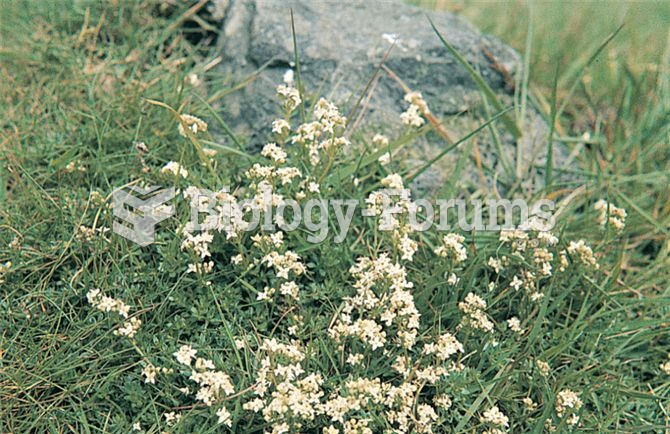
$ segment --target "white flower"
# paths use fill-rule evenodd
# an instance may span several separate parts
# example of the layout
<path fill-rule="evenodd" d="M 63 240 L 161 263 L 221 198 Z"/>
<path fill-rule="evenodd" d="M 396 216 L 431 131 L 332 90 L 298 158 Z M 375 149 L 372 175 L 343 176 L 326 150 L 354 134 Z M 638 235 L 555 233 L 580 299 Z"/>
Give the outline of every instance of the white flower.
<path fill-rule="evenodd" d="M 467 315 L 464 319 L 464 323 L 476 329 L 479 329 L 488 332 L 493 332 L 494 324 L 490 321 L 485 312 L 487 304 L 482 298 L 471 292 L 467 294 L 467 295 L 464 301 L 458 304 L 459 309 Z"/>
<path fill-rule="evenodd" d="M 145 383 L 155 384 L 156 373 L 157 374 L 159 370 L 153 365 L 149 364 L 143 368 L 142 373 L 145 377 Z"/>
<path fill-rule="evenodd" d="M 500 274 L 501 270 L 505 269 L 504 268 L 501 261 L 500 260 L 493 257 L 489 257 L 488 262 L 488 266 L 489 266 L 498 274 Z"/>
<path fill-rule="evenodd" d="M 294 71 L 291 69 L 287 69 L 284 74 L 283 78 L 283 82 L 287 84 L 287 85 L 291 85 L 293 83 L 294 79 Z"/>
<path fill-rule="evenodd" d="M 359 364 L 363 361 L 364 355 L 359 353 L 360 354 L 349 354 L 347 358 L 347 364 L 354 366 Z"/>
<path fill-rule="evenodd" d="M 421 127 L 425 122 L 420 113 L 418 105 L 411 104 L 407 110 L 400 115 L 400 119 L 403 124 L 409 126 L 417 127 Z"/>
<path fill-rule="evenodd" d="M 168 425 L 171 426 L 178 422 L 181 419 L 182 415 L 174 412 L 166 412 L 168 413 L 164 413 L 164 417 Z"/>
<path fill-rule="evenodd" d="M 520 326 L 520 322 L 519 318 L 515 317 L 511 317 L 513 318 L 508 319 L 507 322 L 509 329 L 517 333 L 522 333 L 523 331 Z"/>
<path fill-rule="evenodd" d="M 331 425 L 328 426 L 323 429 L 323 434 L 340 434 L 340 432 L 335 426 Z"/>
<path fill-rule="evenodd" d="M 423 115 L 430 113 L 430 111 L 427 105 L 420 92 L 409 92 L 403 97 L 404 101 L 417 106 Z"/>
<path fill-rule="evenodd" d="M 274 269 L 278 278 L 289 279 L 289 271 L 298 276 L 306 272 L 306 268 L 300 261 L 300 257 L 292 251 L 287 251 L 283 254 L 273 251 L 262 258 L 261 262 Z"/>
<path fill-rule="evenodd" d="M 267 143 L 261 151 L 261 155 L 271 159 L 275 162 L 281 164 L 286 163 L 287 153 L 283 149 L 274 143 Z"/>
<path fill-rule="evenodd" d="M 299 289 L 298 285 L 293 281 L 288 281 L 290 282 L 285 282 L 280 285 L 279 291 L 282 295 L 286 295 L 291 297 L 296 300 L 300 299 L 299 298 L 298 295 Z"/>
<path fill-rule="evenodd" d="M 173 356 L 176 358 L 177 362 L 183 365 L 189 366 L 191 365 L 191 361 L 195 356 L 198 351 L 194 349 L 189 345 L 182 345 L 177 352 L 173 353 Z"/>
<path fill-rule="evenodd" d="M 141 325 L 141 321 L 137 317 L 133 317 L 123 323 L 123 326 L 113 332 L 116 336 L 125 336 L 131 338 L 135 336 Z"/>
<path fill-rule="evenodd" d="M 442 240 L 442 245 L 437 247 L 434 251 L 435 254 L 439 256 L 452 258 L 456 264 L 464 262 L 467 258 L 467 252 L 463 243 L 465 239 L 463 236 L 451 233 L 444 236 Z"/>
<path fill-rule="evenodd" d="M 393 173 L 382 179 L 381 184 L 391 189 L 402 190 L 404 186 L 402 178 L 399 174 Z"/>
<path fill-rule="evenodd" d="M 483 413 L 480 419 L 483 423 L 488 423 L 502 427 L 509 427 L 509 421 L 508 417 L 501 412 L 497 406 L 493 406 L 488 410 Z"/>
<path fill-rule="evenodd" d="M 372 139 L 372 143 L 380 147 L 385 147 L 389 145 L 389 139 L 385 136 L 381 134 L 375 134 Z"/>
<path fill-rule="evenodd" d="M 379 163 L 384 166 L 389 164 L 391 160 L 391 154 L 388 152 L 386 152 L 379 157 L 378 160 Z"/>
<path fill-rule="evenodd" d="M 178 162 L 170 161 L 162 168 L 160 172 L 166 174 L 171 174 L 175 176 L 180 176 L 184 178 L 188 177 L 188 171 L 184 168 Z"/>
<path fill-rule="evenodd" d="M 187 273 L 191 273 L 204 274 L 210 273 L 213 269 L 214 265 L 214 261 L 208 261 L 201 263 L 194 263 L 188 264 Z"/>
<path fill-rule="evenodd" d="M 549 231 L 540 231 L 537 235 L 537 239 L 549 247 L 555 246 L 558 243 L 559 239 Z"/>
<path fill-rule="evenodd" d="M 547 362 L 540 360 L 536 360 L 535 364 L 539 371 L 542 376 L 547 376 L 551 370 L 550 366 Z"/>
<path fill-rule="evenodd" d="M 301 100 L 299 92 L 297 89 L 282 84 L 277 87 L 276 90 L 277 93 L 283 101 L 284 107 L 289 112 L 294 110 L 298 107 L 302 100 Z"/>
<path fill-rule="evenodd" d="M 223 424 L 229 427 L 232 427 L 232 419 L 231 415 L 228 410 L 224 407 L 222 407 L 215 413 L 218 417 L 218 422 L 219 424 Z"/>
<path fill-rule="evenodd" d="M 86 172 L 87 170 L 85 166 L 81 163 L 81 160 L 70 161 L 65 167 L 64 170 L 69 173 L 72 173 L 76 171 L 82 172 Z"/>
<path fill-rule="evenodd" d="M 401 257 L 404 260 L 412 261 L 414 255 L 418 249 L 418 243 L 414 240 L 410 238 L 409 234 L 412 230 L 411 226 L 407 225 L 402 227 L 398 230 L 394 231 L 393 236 L 393 240 L 395 245 L 402 254 Z"/>
<path fill-rule="evenodd" d="M 215 365 L 214 364 L 211 360 L 198 357 L 195 362 L 194 367 L 196 370 L 200 371 L 204 371 L 209 369 L 211 370 L 215 369 Z"/>
<path fill-rule="evenodd" d="M 459 283 L 460 279 L 456 274 L 452 273 L 450 273 L 447 279 L 447 284 L 453 286 Z"/>
<path fill-rule="evenodd" d="M 201 86 L 202 82 L 196 73 L 189 73 L 184 79 L 184 81 L 193 86 L 196 87 Z"/>
<path fill-rule="evenodd" d="M 243 405 L 243 409 L 255 412 L 258 412 L 263 409 L 265 405 L 262 399 L 257 398 L 244 404 Z"/>
<path fill-rule="evenodd" d="M 88 291 L 86 295 L 88 303 L 94 305 L 96 305 L 100 297 L 100 290 L 98 289 L 92 289 Z"/>
<path fill-rule="evenodd" d="M 282 136 L 289 133 L 290 131 L 290 125 L 286 120 L 280 119 L 278 119 L 272 122 L 272 132 Z"/>
<path fill-rule="evenodd" d="M 401 40 L 400 38 L 397 34 L 393 33 L 383 33 L 382 36 L 383 39 L 390 44 L 400 44 Z"/>
<path fill-rule="evenodd" d="M 464 353 L 464 346 L 452 335 L 449 333 L 445 333 L 438 338 L 436 344 L 426 344 L 423 351 L 424 354 L 435 354 L 439 360 L 444 361 L 453 355 L 459 352 Z"/>
<path fill-rule="evenodd" d="M 116 312 L 124 318 L 128 318 L 130 307 L 122 301 L 106 296 L 102 295 L 99 289 L 93 289 L 88 291 L 87 295 L 87 301 L 99 310 L 105 312 Z M 124 327 L 128 325 L 124 323 Z M 137 324 L 138 328 L 139 324 Z"/>
<path fill-rule="evenodd" d="M 21 244 L 21 240 L 19 237 L 15 236 L 12 241 L 8 244 L 8 247 L 13 250 L 16 250 L 20 248 Z M 91 200 L 94 201 L 94 200 L 101 201 L 101 199 L 94 199 L 94 193 L 98 194 L 100 197 L 99 193 L 95 192 L 91 192 Z M 0 263 L 0 272 L 2 272 L 2 268 Z M 10 265 L 11 267 L 11 262 Z"/>
<path fill-rule="evenodd" d="M 522 400 L 523 403 L 527 410 L 532 411 L 538 408 L 538 404 L 533 401 L 530 397 L 524 397 Z"/>
<path fill-rule="evenodd" d="M 556 412 L 559 417 L 563 417 L 566 412 L 570 409 L 574 412 L 576 412 L 582 407 L 583 403 L 579 397 L 576 393 L 569 389 L 565 389 L 560 391 L 557 395 L 555 406 Z"/>
<path fill-rule="evenodd" d="M 595 269 L 599 269 L 599 265 L 596 260 L 595 256 L 592 250 L 583 240 L 576 241 L 578 242 L 572 241 L 570 242 L 567 249 L 567 252 L 574 257 L 576 256 L 583 265 L 590 266 Z"/>
<path fill-rule="evenodd" d="M 513 278 L 512 282 L 510 282 L 510 286 L 516 291 L 518 291 L 521 286 L 523 285 L 523 281 L 518 278 L 519 277 L 515 275 Z"/>
<path fill-rule="evenodd" d="M 451 398 L 447 395 L 439 395 L 434 398 L 433 401 L 435 405 L 442 409 L 447 410 L 452 406 L 452 402 Z"/>
<path fill-rule="evenodd" d="M 319 122 L 321 128 L 325 133 L 333 134 L 335 130 L 335 127 L 344 127 L 346 123 L 346 117 L 342 116 L 336 106 L 323 98 L 320 98 L 314 107 L 314 116 Z"/>
<path fill-rule="evenodd" d="M 600 211 L 598 221 L 603 228 L 609 223 L 616 231 L 622 231 L 625 227 L 625 222 L 627 214 L 625 209 L 616 207 L 616 206 L 601 199 L 594 204 L 594 209 Z"/>
<path fill-rule="evenodd" d="M 310 182 L 307 186 L 308 191 L 314 193 L 319 193 L 320 191 L 320 187 L 318 183 L 314 182 Z"/>
<path fill-rule="evenodd" d="M 197 117 L 187 114 L 183 114 L 179 116 L 181 120 L 179 123 L 178 128 L 178 133 L 184 137 L 188 137 L 188 136 L 184 128 L 184 124 L 194 135 L 208 130 L 208 124 L 201 119 Z"/>

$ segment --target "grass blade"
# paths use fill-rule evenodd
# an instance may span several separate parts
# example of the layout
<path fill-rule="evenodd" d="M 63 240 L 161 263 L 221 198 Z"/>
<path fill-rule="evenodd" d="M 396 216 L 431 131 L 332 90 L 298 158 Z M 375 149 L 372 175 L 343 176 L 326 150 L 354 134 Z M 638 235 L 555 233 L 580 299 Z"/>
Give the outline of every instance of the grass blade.
<path fill-rule="evenodd" d="M 218 113 L 202 96 L 196 94 L 196 97 L 204 104 L 211 114 L 217 121 L 223 129 L 226 135 L 234 142 L 237 147 L 239 151 L 243 151 L 244 147 L 236 136 L 233 131 Z"/>
<path fill-rule="evenodd" d="M 506 114 L 508 110 L 505 110 L 493 91 L 483 79 L 467 61 L 460 54 L 457 50 L 448 43 L 437 29 L 431 19 L 429 19 L 432 28 L 442 43 L 454 57 L 467 71 L 475 83 L 486 96 L 489 101 L 497 111 L 506 113 L 502 116 L 502 120 L 509 132 L 517 139 L 521 136 L 521 132 L 513 119 Z"/>
<path fill-rule="evenodd" d="M 237 149 L 211 141 L 201 139 L 200 142 L 204 144 L 225 152 L 231 153 L 248 159 L 254 159 L 253 156 L 241 150 Z"/>
<path fill-rule="evenodd" d="M 604 49 L 614 38 L 623 28 L 624 24 L 621 24 L 618 28 L 605 39 L 593 53 L 579 72 L 575 81 L 569 91 L 566 97 L 557 113 L 557 117 L 560 117 L 570 100 L 580 82 L 583 75 L 586 70 L 595 60 Z"/>
<path fill-rule="evenodd" d="M 520 115 L 517 120 L 517 124 L 520 125 L 522 130 L 524 129 L 524 124 L 526 117 L 528 98 L 528 94 L 530 74 L 530 64 L 532 48 L 532 42 L 534 37 L 533 14 L 532 2 L 528 2 L 528 28 L 526 38 L 523 60 L 523 70 L 520 94 Z"/>
<path fill-rule="evenodd" d="M 463 137 L 450 146 L 446 148 L 417 171 L 407 179 L 410 182 L 427 170 L 430 167 L 442 158 L 449 152 L 465 141 L 472 137 L 480 131 L 488 126 L 492 123 L 506 115 L 513 107 L 508 108 L 503 110 Z"/>
<path fill-rule="evenodd" d="M 392 153 L 401 148 L 427 132 L 430 127 L 424 127 L 418 131 L 404 135 L 387 146 L 379 149 L 368 156 L 357 160 L 353 163 L 329 175 L 327 179 L 331 179 L 335 177 L 340 179 L 345 179 L 360 170 L 377 161 L 384 153 Z"/>
<path fill-rule="evenodd" d="M 295 27 L 293 9 L 290 10 L 291 24 L 292 36 L 294 52 L 294 59 L 296 74 L 296 81 L 301 101 L 300 104 L 300 111 L 301 123 L 305 123 L 305 100 L 304 91 L 301 79 L 301 75 L 299 59 Z"/>
<path fill-rule="evenodd" d="M 551 107 L 549 131 L 547 142 L 547 152 L 545 174 L 545 186 L 550 186 L 552 181 L 553 161 L 553 152 L 554 132 L 556 119 L 557 97 L 558 73 L 559 69 L 557 64 L 553 83 L 551 99 Z"/>

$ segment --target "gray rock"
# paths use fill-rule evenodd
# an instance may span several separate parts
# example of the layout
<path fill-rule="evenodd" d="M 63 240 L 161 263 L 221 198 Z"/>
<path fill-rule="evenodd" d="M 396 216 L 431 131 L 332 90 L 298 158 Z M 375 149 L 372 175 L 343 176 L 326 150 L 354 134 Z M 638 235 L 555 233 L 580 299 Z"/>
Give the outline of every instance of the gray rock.
<path fill-rule="evenodd" d="M 506 104 L 512 104 L 513 80 L 520 68 L 520 57 L 515 51 L 494 37 L 482 33 L 460 17 L 447 12 L 431 12 L 393 0 L 376 1 L 230 0 L 224 17 L 222 47 L 224 59 L 222 73 L 239 81 L 262 69 L 247 86 L 223 99 L 223 111 L 235 129 L 254 146 L 267 140 L 268 127 L 279 111 L 275 91 L 287 70 L 295 66 L 290 14 L 293 10 L 303 86 L 308 93 L 327 97 L 349 114 L 395 39 L 395 44 L 384 63 L 411 89 L 422 93 L 432 112 L 442 121 L 453 139 L 458 139 L 479 125 L 483 120 L 480 91 L 467 72 L 446 50 L 430 26 L 429 16 L 443 35 L 475 68 Z M 361 117 L 360 109 L 350 121 L 358 124 L 363 131 L 396 131 L 400 128 L 399 115 L 408 105 L 402 101 L 404 92 L 401 86 L 384 71 L 380 71 Z M 491 171 L 482 178 L 470 166 L 457 181 L 458 188 L 480 188 L 483 178 L 487 184 L 505 177 L 488 130 L 478 135 L 477 146 L 484 164 Z M 529 170 L 544 158 L 548 131 L 543 121 L 529 110 L 527 123 L 529 132 L 521 141 L 524 170 Z M 448 180 L 459 151 L 444 159 L 428 179 L 434 184 L 426 188 L 424 178 L 422 190 L 434 190 Z M 409 157 L 427 159 L 448 143 L 435 133 L 419 142 Z M 517 145 L 510 135 L 502 132 L 503 151 L 514 165 Z"/>

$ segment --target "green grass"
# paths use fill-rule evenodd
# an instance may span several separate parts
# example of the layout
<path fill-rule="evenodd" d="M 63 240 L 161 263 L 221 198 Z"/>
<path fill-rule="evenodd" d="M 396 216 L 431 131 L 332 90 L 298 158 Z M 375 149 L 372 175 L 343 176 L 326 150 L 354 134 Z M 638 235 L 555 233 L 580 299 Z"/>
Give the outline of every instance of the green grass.
<path fill-rule="evenodd" d="M 567 90 L 592 51 L 612 32 L 620 25 L 624 26 L 617 39 L 610 44 L 592 68 L 586 71 L 584 83 L 592 96 L 598 100 L 602 98 L 611 101 L 616 94 L 612 92 L 615 84 L 630 74 L 639 78 L 646 74 L 658 74 L 661 58 L 667 50 L 668 40 L 667 23 L 670 18 L 670 5 L 662 1 L 643 1 L 634 3 L 623 1 L 555 1 L 527 2 L 514 0 L 443 2 L 439 0 L 418 0 L 426 7 L 456 11 L 464 16 L 483 31 L 497 36 L 520 51 L 525 52 L 529 21 L 532 17 L 534 31 L 531 36 L 532 48 L 530 54 L 531 76 L 535 84 L 550 90 L 556 67 L 560 69 L 559 86 L 563 91 Z M 505 13 L 514 10 L 514 19 L 505 19 Z"/>
<path fill-rule="evenodd" d="M 192 182 L 212 189 L 245 183 L 241 172 L 259 157 L 242 157 L 238 145 L 215 115 L 231 84 L 216 72 L 217 53 L 187 41 L 181 26 L 189 7 L 180 2 L 166 11 L 153 2 L 0 2 L 0 263 L 12 262 L 0 285 L 0 433 L 128 433 L 138 420 L 147 432 L 225 433 L 211 408 L 204 408 L 177 388 L 194 385 L 172 355 L 182 344 L 190 344 L 231 376 L 237 392 L 254 384 L 259 361 L 256 351 L 235 349 L 234 339 L 246 339 L 251 349 L 262 336 L 288 341 L 287 325 L 299 325 L 298 337 L 309 353 L 304 367 L 324 374 L 326 390 L 332 391 L 349 375 L 399 381 L 390 367 L 395 349 L 387 356 L 352 342 L 366 357 L 366 366 L 354 369 L 342 363 L 338 347 L 325 332 L 344 296 L 352 294 L 350 268 L 356 258 L 389 250 L 390 238 L 359 218 L 343 244 L 309 244 L 302 232 L 289 234 L 286 241 L 303 259 L 309 272 L 300 279 L 301 303 L 257 303 L 255 295 L 276 278 L 258 267 L 243 272 L 229 264 L 231 256 L 241 251 L 254 255 L 248 237 L 236 244 L 218 238 L 211 246 L 216 269 L 206 278 L 184 272 L 194 257 L 180 248 L 179 224 L 187 221 L 187 209 L 179 207 L 181 217 L 161 225 L 156 244 L 142 249 L 110 233 L 86 239 L 78 234 L 78 227 L 111 227 L 113 220 L 106 201 L 91 197 L 92 190 L 106 197 L 113 189 L 137 179 L 184 188 Z M 557 392 L 567 387 L 579 392 L 584 403 L 579 432 L 665 432 L 669 427 L 670 376 L 658 369 L 670 352 L 670 130 L 670 69 L 666 29 L 670 14 L 668 3 L 533 3 L 533 33 L 527 35 L 529 10 L 519 4 L 464 2 L 462 12 L 483 28 L 523 51 L 530 46 L 528 100 L 549 120 L 552 106 L 566 108 L 556 115 L 555 134 L 575 154 L 570 168 L 581 176 L 567 182 L 559 177 L 536 197 L 569 198 L 558 220 L 559 251 L 571 240 L 586 239 L 600 257 L 600 272 L 577 267 L 542 281 L 543 298 L 538 304 L 507 288 L 513 270 L 532 269 L 532 256 L 512 261 L 508 271 L 497 275 L 486 264 L 490 256 L 512 255 L 494 234 L 466 234 L 469 259 L 461 268 L 439 261 L 429 247 L 439 242 L 435 233 L 424 234 L 414 262 L 406 263 L 423 326 L 421 340 L 449 330 L 465 345 L 464 371 L 422 391 L 421 401 L 441 392 L 452 396 L 453 408 L 438 415 L 446 433 L 483 432 L 479 415 L 496 403 L 510 418 L 511 432 L 541 432 L 546 419 L 554 422 L 558 432 L 571 432 L 553 412 Z M 358 199 L 375 188 L 391 168 L 401 172 L 402 164 L 380 167 L 366 145 L 369 139 L 356 134 L 352 142 L 361 151 L 337 161 L 322 186 L 323 196 L 342 195 Z M 96 310 L 86 302 L 86 292 L 94 287 L 129 304 L 143 324 L 134 340 L 112 335 L 119 318 Z M 149 100 L 208 119 L 212 133 L 205 138 L 222 146 L 213 162 L 201 155 L 202 140 L 179 137 L 175 114 Z M 455 332 L 462 317 L 456 304 L 472 291 L 488 301 L 487 313 L 497 324 L 494 338 L 466 328 Z M 629 212 L 624 233 L 599 228 L 591 205 L 602 197 Z M 225 403 L 235 419 L 234 432 L 263 432 L 263 421 L 240 408 L 251 396 L 244 394 Z M 156 384 L 145 384 L 140 370 L 148 363 L 176 370 L 157 377 Z M 188 181 L 159 173 L 167 161 L 178 161 L 190 170 Z M 512 314 L 521 317 L 524 335 L 513 335 L 503 324 Z M 589 58 L 622 22 L 624 27 L 586 69 Z M 163 415 L 172 410 L 184 414 L 181 423 L 168 428 Z M 533 360 L 546 360 L 553 369 L 545 378 L 533 366 Z M 529 413 L 519 401 L 528 395 L 541 405 Z M 462 280 L 454 287 L 447 286 L 445 272 L 454 270 Z M 380 412 L 365 413 L 378 430 L 383 424 Z M 313 432 L 326 420 L 321 416 L 301 432 Z M 391 145 L 411 147 L 412 132 Z M 85 171 L 68 171 L 69 163 L 85 166 Z M 135 149 L 138 141 L 147 144 L 147 154 Z M 361 179 L 360 189 L 351 185 L 352 174 Z M 188 74 L 197 74 L 202 84 L 190 83 Z M 558 68 L 557 89 L 553 100 L 553 81 Z"/>

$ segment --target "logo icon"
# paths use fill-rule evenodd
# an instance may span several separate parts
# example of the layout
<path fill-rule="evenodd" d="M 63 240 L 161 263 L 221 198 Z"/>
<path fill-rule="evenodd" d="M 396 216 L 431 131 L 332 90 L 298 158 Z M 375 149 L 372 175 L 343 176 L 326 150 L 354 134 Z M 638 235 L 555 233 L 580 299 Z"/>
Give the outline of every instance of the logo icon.
<path fill-rule="evenodd" d="M 161 189 L 160 185 L 143 188 L 131 186 L 126 190 L 120 187 L 112 192 L 113 202 L 113 215 L 124 222 L 114 221 L 113 226 L 113 232 L 141 246 L 146 246 L 154 243 L 155 225 L 175 214 L 174 206 L 164 204 L 176 196 L 175 188 Z"/>

